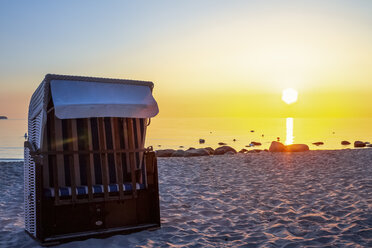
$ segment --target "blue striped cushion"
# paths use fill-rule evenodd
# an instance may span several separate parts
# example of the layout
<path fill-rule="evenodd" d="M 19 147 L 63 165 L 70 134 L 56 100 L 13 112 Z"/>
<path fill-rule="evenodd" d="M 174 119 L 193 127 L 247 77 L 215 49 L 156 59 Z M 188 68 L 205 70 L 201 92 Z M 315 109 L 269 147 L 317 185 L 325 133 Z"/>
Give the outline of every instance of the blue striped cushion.
<path fill-rule="evenodd" d="M 71 187 L 60 187 L 59 190 L 59 195 L 60 197 L 67 196 L 71 196 Z M 84 195 L 88 194 L 88 186 L 77 186 L 76 189 L 76 195 Z M 92 192 L 95 194 L 104 193 L 104 186 L 102 185 L 93 185 L 92 188 Z M 45 188 L 44 191 L 44 196 L 47 197 L 53 197 L 55 196 L 54 192 L 54 188 Z M 118 192 L 119 190 L 119 185 L 117 184 L 111 184 L 109 185 L 108 186 L 108 192 Z M 126 191 L 132 191 L 132 184 L 130 183 L 124 183 L 123 186 L 123 190 Z M 136 186 L 136 190 L 141 190 L 145 189 L 145 185 L 137 183 Z"/>

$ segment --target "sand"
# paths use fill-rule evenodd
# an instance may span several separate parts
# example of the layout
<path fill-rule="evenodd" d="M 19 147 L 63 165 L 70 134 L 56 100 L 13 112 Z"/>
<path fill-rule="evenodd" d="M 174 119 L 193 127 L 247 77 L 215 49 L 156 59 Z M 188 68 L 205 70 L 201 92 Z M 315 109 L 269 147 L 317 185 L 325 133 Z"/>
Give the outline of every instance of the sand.
<path fill-rule="evenodd" d="M 92 239 L 64 244 L 59 247 L 218 247 L 372 247 L 372 149 L 355 150 L 313 151 L 292 154 L 260 152 L 262 153 L 183 158 L 158 158 L 159 166 L 162 228 L 155 231 L 145 231 L 128 235 L 119 235 L 105 239 Z M 0 247 L 38 247 L 37 243 L 28 237 L 23 231 L 23 185 L 22 163 L 0 163 Z"/>

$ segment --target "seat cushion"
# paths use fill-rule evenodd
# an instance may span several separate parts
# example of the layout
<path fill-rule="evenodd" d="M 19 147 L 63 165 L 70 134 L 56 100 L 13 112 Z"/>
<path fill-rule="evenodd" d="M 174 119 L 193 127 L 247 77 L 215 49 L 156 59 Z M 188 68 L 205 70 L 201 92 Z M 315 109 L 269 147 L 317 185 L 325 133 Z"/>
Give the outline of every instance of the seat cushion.
<path fill-rule="evenodd" d="M 59 196 L 61 197 L 70 196 L 72 195 L 71 191 L 71 187 L 59 187 Z M 87 195 L 88 193 L 88 186 L 77 186 L 76 189 L 76 195 Z M 93 194 L 97 194 L 104 193 L 104 185 L 94 185 L 93 184 L 92 189 Z M 55 195 L 54 188 L 50 187 L 44 189 L 44 196 L 47 197 L 54 197 Z M 119 185 L 117 184 L 109 184 L 108 187 L 108 192 L 119 192 Z M 123 190 L 126 191 L 132 191 L 132 184 L 130 183 L 124 183 L 123 186 Z M 145 185 L 143 184 L 136 183 L 136 189 L 139 190 L 145 189 Z"/>

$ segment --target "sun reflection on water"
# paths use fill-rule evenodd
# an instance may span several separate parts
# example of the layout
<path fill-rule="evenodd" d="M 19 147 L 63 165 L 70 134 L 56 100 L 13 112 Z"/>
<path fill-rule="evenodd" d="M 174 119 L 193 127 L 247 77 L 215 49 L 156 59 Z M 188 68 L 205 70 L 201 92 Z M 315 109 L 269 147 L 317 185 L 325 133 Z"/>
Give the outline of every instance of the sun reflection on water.
<path fill-rule="evenodd" d="M 286 139 L 285 144 L 288 145 L 293 144 L 294 139 L 293 132 L 293 118 L 289 117 L 287 118 L 286 119 Z"/>

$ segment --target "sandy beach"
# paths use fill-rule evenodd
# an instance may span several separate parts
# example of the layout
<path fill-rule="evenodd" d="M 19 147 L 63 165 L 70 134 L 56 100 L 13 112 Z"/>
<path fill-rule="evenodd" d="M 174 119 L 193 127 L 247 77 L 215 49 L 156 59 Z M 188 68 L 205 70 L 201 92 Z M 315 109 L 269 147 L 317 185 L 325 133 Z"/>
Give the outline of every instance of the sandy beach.
<path fill-rule="evenodd" d="M 160 190 L 160 197 L 162 228 L 154 231 L 145 231 L 128 235 L 119 235 L 104 239 L 92 239 L 64 244 L 58 247 L 277 247 L 372 247 L 372 149 L 361 149 L 357 150 L 330 150 L 293 153 L 275 153 L 263 152 L 259 153 L 185 158 L 158 158 Z M 0 163 L 0 247 L 38 247 L 38 243 L 27 236 L 23 230 L 23 163 Z"/>

